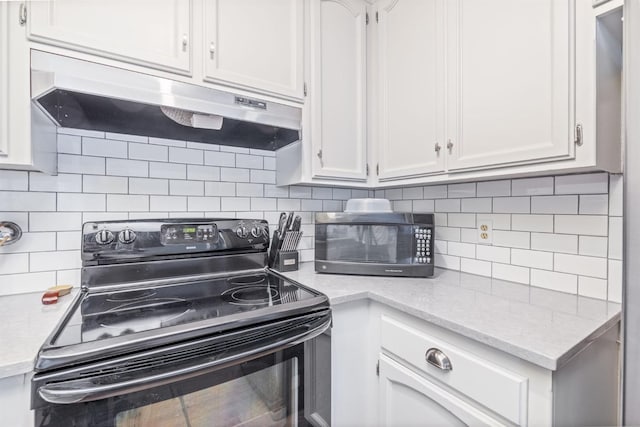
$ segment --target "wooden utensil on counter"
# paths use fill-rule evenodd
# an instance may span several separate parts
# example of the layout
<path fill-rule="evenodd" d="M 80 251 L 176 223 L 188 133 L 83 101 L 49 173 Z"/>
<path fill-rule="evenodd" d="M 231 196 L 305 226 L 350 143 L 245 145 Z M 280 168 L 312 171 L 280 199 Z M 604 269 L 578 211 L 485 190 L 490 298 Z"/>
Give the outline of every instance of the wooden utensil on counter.
<path fill-rule="evenodd" d="M 63 296 L 69 294 L 73 286 L 71 285 L 57 285 L 59 286 L 49 287 L 42 297 L 42 304 L 47 305 L 53 304 L 57 303 L 58 299 Z"/>

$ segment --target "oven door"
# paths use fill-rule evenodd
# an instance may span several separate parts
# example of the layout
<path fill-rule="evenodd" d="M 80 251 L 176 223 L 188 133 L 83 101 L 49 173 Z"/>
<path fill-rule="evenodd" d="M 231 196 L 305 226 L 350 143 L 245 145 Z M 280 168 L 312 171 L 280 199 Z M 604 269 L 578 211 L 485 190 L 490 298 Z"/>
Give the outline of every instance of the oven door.
<path fill-rule="evenodd" d="M 98 363 L 60 373 L 37 375 L 34 379 L 32 392 L 36 426 L 99 426 L 120 427 L 147 426 L 188 427 L 207 426 L 317 426 L 330 425 L 330 404 L 319 399 L 330 399 L 330 390 L 318 390 L 318 384 L 307 384 L 317 373 L 316 360 L 330 359 L 330 354 L 318 355 L 318 348 L 328 348 L 316 342 L 330 325 L 330 313 L 309 315 L 305 319 L 287 320 L 274 323 L 268 327 L 278 338 L 259 339 L 264 333 L 252 327 L 253 334 L 247 332 L 200 340 Z"/>

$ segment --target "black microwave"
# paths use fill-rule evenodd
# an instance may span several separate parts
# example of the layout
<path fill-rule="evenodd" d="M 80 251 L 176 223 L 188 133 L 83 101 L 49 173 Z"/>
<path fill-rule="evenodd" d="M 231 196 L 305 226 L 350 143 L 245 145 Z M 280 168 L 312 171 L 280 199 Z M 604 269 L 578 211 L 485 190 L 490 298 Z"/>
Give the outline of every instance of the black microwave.
<path fill-rule="evenodd" d="M 315 229 L 315 272 L 324 273 L 416 277 L 431 277 L 434 272 L 434 245 L 435 231 L 433 214 L 424 214 L 385 212 L 341 212 L 337 213 L 324 212 L 316 214 Z"/>

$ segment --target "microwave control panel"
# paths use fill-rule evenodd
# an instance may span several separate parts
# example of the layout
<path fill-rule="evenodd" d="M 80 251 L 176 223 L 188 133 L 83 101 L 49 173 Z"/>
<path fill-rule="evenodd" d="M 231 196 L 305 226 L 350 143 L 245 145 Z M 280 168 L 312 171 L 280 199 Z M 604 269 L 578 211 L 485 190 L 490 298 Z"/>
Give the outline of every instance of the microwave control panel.
<path fill-rule="evenodd" d="M 414 263 L 421 264 L 433 264 L 433 227 L 429 225 L 414 225 L 414 240 L 415 244 L 414 249 Z"/>

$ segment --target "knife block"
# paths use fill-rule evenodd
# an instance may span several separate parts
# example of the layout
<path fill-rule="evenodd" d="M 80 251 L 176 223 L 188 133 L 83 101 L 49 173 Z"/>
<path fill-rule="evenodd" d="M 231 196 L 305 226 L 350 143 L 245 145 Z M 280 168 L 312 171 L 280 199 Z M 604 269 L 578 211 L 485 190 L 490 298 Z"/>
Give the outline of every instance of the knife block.
<path fill-rule="evenodd" d="M 281 272 L 297 271 L 299 267 L 299 251 L 288 251 L 284 252 L 280 250 L 277 254 L 274 267 L 277 270 Z"/>

